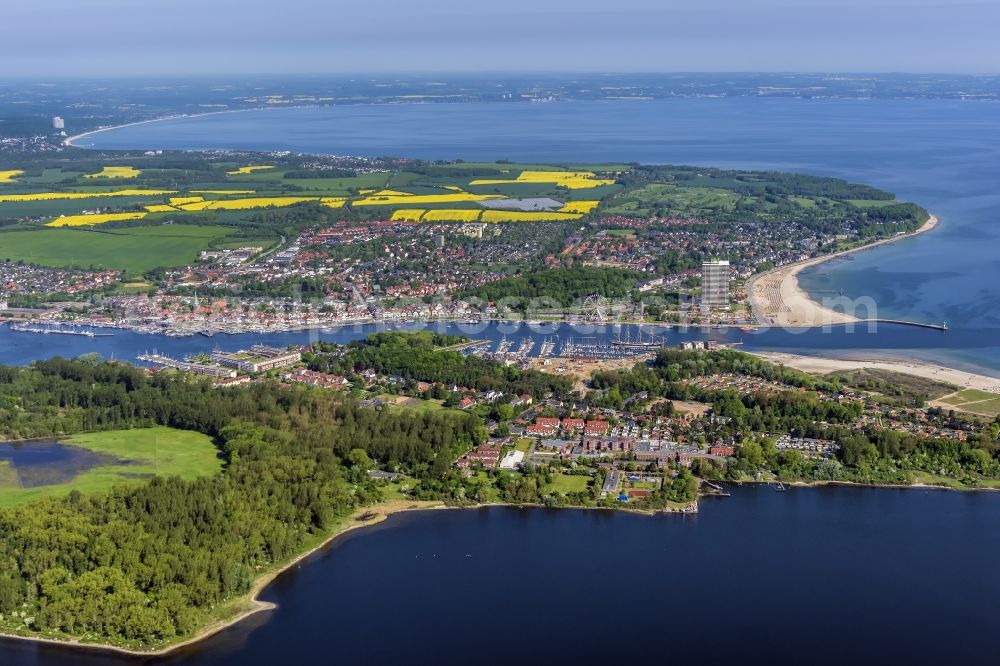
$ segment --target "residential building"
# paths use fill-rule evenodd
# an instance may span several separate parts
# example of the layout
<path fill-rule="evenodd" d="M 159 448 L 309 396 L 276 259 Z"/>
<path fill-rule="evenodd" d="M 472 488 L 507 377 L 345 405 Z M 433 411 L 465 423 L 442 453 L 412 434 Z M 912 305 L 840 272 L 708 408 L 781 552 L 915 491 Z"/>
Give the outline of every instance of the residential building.
<path fill-rule="evenodd" d="M 729 295 L 730 265 L 728 260 L 715 260 L 703 263 L 702 268 L 702 289 L 701 304 L 704 309 L 723 308 L 728 308 L 730 304 Z"/>

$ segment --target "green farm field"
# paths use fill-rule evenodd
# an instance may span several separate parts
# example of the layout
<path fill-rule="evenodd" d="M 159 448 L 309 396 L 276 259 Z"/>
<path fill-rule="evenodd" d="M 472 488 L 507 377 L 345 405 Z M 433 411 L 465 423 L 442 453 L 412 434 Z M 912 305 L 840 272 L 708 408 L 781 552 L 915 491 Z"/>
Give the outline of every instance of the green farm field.
<path fill-rule="evenodd" d="M 178 430 L 166 427 L 151 428 L 77 435 L 61 442 L 67 444 L 110 456 L 121 462 L 84 471 L 68 482 L 28 488 L 20 488 L 15 470 L 7 463 L 0 463 L 0 508 L 44 497 L 63 496 L 72 490 L 88 493 L 101 491 L 122 483 L 142 483 L 154 476 L 178 476 L 188 479 L 219 473 L 223 467 L 217 451 L 209 437 L 200 433 Z"/>
<path fill-rule="evenodd" d="M 41 228 L 36 230 L 4 232 L 0 233 L 0 260 L 21 260 L 40 265 L 61 268 L 69 267 L 114 269 L 140 273 L 156 268 L 183 265 L 193 262 L 200 251 L 208 249 L 234 231 L 228 227 L 173 224 L 153 227 L 117 228 L 102 230 L 87 230 L 76 228 Z"/>

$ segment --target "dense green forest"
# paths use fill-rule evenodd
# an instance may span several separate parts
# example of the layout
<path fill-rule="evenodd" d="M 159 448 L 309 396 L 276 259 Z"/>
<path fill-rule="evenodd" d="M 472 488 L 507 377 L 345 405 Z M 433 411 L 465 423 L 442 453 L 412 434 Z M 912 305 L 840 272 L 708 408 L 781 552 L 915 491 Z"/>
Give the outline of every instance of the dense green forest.
<path fill-rule="evenodd" d="M 124 645 L 151 646 L 188 634 L 206 622 L 217 605 L 247 592 L 259 571 L 296 555 L 310 537 L 325 533 L 338 517 L 381 498 L 381 492 L 367 477 L 368 459 L 430 478 L 452 474 L 451 461 L 470 446 L 484 440 L 486 434 L 475 417 L 456 411 L 422 412 L 407 410 L 374 412 L 333 393 L 260 384 L 233 391 L 219 391 L 206 384 L 147 374 L 130 366 L 53 359 L 27 368 L 0 368 L 0 432 L 16 437 L 45 436 L 83 431 L 161 424 L 206 433 L 216 438 L 227 467 L 222 475 L 190 481 L 157 478 L 148 484 L 123 486 L 110 492 L 33 502 L 0 511 L 0 630 L 28 630 L 80 635 Z"/>
<path fill-rule="evenodd" d="M 457 351 L 438 349 L 461 342 L 464 338 L 435 334 L 430 332 L 406 333 L 398 332 L 373 333 L 364 340 L 352 342 L 346 349 L 335 346 L 317 345 L 321 349 L 327 348 L 330 352 L 311 355 L 307 358 L 310 369 L 350 376 L 366 368 L 372 368 L 382 374 L 398 376 L 410 381 L 437 382 L 449 386 L 462 386 L 484 391 L 499 391 L 507 395 L 529 394 L 537 400 L 551 393 L 567 396 L 572 385 L 568 379 L 532 370 L 524 370 L 474 356 L 466 356 Z"/>

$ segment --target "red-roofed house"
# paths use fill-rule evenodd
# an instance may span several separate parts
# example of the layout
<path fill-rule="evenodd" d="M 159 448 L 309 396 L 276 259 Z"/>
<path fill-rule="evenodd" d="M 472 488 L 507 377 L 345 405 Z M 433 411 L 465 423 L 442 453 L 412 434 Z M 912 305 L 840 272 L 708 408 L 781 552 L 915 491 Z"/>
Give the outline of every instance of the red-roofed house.
<path fill-rule="evenodd" d="M 585 429 L 585 434 L 589 436 L 599 436 L 605 434 L 609 428 L 609 422 L 601 420 L 592 420 L 586 422 Z"/>

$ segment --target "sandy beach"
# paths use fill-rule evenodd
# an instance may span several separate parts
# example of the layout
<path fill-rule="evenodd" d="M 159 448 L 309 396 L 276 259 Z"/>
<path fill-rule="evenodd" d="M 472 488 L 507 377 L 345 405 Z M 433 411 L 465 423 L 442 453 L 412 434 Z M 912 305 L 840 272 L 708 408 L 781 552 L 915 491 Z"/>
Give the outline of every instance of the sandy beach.
<path fill-rule="evenodd" d="M 816 327 L 859 322 L 870 317 L 866 310 L 863 318 L 830 308 L 811 299 L 807 293 L 800 287 L 797 276 L 804 269 L 834 259 L 930 231 L 938 225 L 939 219 L 933 215 L 915 232 L 897 236 L 859 247 L 778 267 L 751 279 L 747 289 L 752 309 L 760 324 L 794 327 Z M 859 302 L 858 306 L 864 310 L 864 305 Z"/>
<path fill-rule="evenodd" d="M 1000 394 L 1000 378 L 966 372 L 938 365 L 916 361 L 865 359 L 849 360 L 799 355 L 780 352 L 749 352 L 754 355 L 776 364 L 811 373 L 824 374 L 832 372 L 865 368 L 887 370 L 947 383 L 963 388 L 970 388 Z"/>

